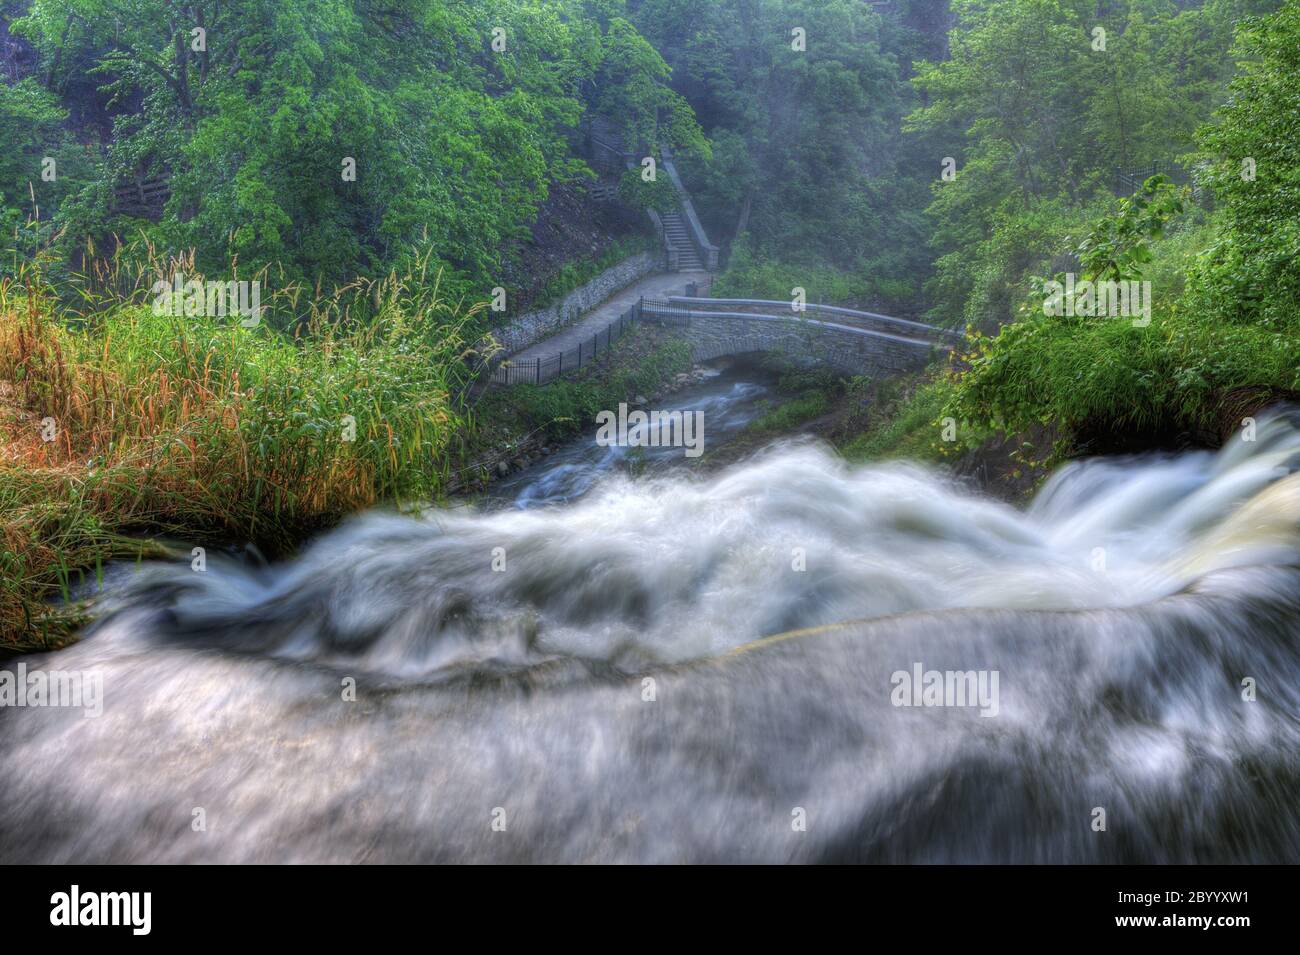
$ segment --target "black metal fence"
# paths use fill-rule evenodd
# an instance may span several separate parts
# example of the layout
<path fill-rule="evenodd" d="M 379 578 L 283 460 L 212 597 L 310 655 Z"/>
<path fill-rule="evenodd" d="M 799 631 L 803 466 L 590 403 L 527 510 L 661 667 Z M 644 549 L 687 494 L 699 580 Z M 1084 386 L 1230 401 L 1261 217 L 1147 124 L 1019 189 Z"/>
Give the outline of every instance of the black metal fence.
<path fill-rule="evenodd" d="M 567 374 L 571 374 L 590 364 L 602 352 L 608 349 L 612 343 L 620 339 L 638 316 L 639 305 L 633 305 L 603 329 L 596 332 L 588 339 L 580 341 L 575 347 L 546 356 L 524 361 L 508 360 L 492 371 L 491 381 L 496 384 L 511 385 L 524 383 L 533 384 L 542 384 Z"/>
<path fill-rule="evenodd" d="M 667 325 L 680 326 L 690 326 L 692 313 L 689 309 L 674 305 L 665 300 L 649 299 L 642 298 L 639 304 L 639 317 L 643 320 Z"/>

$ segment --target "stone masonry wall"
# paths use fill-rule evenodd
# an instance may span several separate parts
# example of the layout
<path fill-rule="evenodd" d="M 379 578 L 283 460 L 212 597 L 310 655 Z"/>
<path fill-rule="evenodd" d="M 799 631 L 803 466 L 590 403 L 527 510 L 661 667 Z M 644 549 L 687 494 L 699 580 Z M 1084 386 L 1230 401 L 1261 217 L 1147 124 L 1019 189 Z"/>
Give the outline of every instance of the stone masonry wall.
<path fill-rule="evenodd" d="M 497 342 L 503 347 L 502 355 L 516 353 L 550 336 L 611 296 L 644 277 L 665 270 L 663 251 L 648 251 L 634 255 L 613 266 L 551 306 L 522 315 L 492 333 Z"/>

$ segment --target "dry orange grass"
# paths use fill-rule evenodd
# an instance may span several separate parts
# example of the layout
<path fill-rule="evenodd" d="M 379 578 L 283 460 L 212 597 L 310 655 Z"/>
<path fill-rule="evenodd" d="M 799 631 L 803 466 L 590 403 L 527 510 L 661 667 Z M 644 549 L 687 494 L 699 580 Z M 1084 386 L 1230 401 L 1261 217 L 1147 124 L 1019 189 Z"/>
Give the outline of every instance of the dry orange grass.
<path fill-rule="evenodd" d="M 306 534 L 377 502 L 436 498 L 446 473 L 448 441 L 464 426 L 450 399 L 460 355 L 463 317 L 431 300 L 421 305 L 394 276 L 382 282 L 355 284 L 352 298 L 376 302 L 362 321 L 334 306 L 312 304 L 308 334 L 290 337 L 264 326 L 250 330 L 219 318 L 160 316 L 136 298 L 85 315 L 62 319 L 51 295 L 37 286 L 0 286 L 0 529 L 6 549 L 0 560 L 0 646 L 44 647 L 67 637 L 68 623 L 49 601 L 69 596 L 79 571 L 153 549 L 141 536 L 256 543 L 267 552 L 287 551 Z M 356 436 L 342 436 L 348 420 Z"/>

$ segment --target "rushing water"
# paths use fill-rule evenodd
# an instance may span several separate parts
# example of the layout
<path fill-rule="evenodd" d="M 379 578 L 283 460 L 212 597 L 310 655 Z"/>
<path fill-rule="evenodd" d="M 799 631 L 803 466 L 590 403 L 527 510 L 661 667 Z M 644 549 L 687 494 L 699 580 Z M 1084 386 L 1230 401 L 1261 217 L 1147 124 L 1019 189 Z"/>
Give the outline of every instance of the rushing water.
<path fill-rule="evenodd" d="M 1072 463 L 1055 475 L 1024 511 L 986 499 L 913 465 L 850 467 L 814 443 L 782 443 L 717 475 L 664 466 L 666 454 L 630 470 L 624 455 L 584 443 L 555 456 L 511 485 L 512 506 L 435 511 L 421 519 L 369 514 L 314 543 L 296 562 L 263 570 L 212 560 L 203 574 L 182 566 L 152 566 L 118 589 L 107 616 L 73 649 L 23 663 L 103 675 L 103 715 L 89 718 L 73 708 L 0 709 L 0 858 L 4 861 L 1300 861 L 1300 432 L 1280 418 L 1220 452 Z M 996 672 L 996 706 L 896 706 L 897 675 L 918 670 Z M 713 404 L 705 439 L 752 416 L 755 393 L 721 378 L 683 400 Z"/>
<path fill-rule="evenodd" d="M 589 439 L 576 441 L 535 465 L 510 476 L 494 485 L 487 499 L 488 506 L 510 506 L 520 509 L 567 503 L 584 495 L 603 479 L 613 474 L 633 475 L 650 470 L 661 473 L 685 462 L 683 450 L 677 447 L 652 447 L 642 440 L 640 446 L 598 445 L 594 429 Z M 725 443 L 756 418 L 762 407 L 760 401 L 769 390 L 762 384 L 710 370 L 705 384 L 666 400 L 665 410 L 684 410 L 703 415 L 706 448 Z"/>

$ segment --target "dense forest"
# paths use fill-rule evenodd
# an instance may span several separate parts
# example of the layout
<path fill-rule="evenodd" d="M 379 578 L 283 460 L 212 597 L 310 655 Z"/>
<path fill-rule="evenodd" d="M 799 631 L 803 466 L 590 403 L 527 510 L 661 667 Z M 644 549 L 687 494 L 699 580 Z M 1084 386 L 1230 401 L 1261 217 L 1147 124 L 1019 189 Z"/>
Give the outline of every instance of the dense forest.
<path fill-rule="evenodd" d="M 1297 86 L 1294 65 L 1300 5 L 1259 0 L 895 0 L 604 0 L 436 2 L 6 0 L 2 26 L 0 212 L 9 246 L 0 268 L 0 361 L 12 438 L 3 476 L 8 562 L 3 595 L 7 632 L 28 628 L 72 572 L 139 549 L 139 530 L 250 539 L 282 551 L 307 531 L 374 502 L 436 498 L 484 444 L 590 414 L 611 393 L 567 382 L 482 408 L 468 402 L 484 337 L 514 315 L 562 296 L 625 254 L 655 245 L 644 211 L 673 205 L 672 189 L 627 170 L 614 208 L 589 201 L 599 175 L 588 136 L 601 123 L 635 156 L 674 157 L 721 257 L 713 295 L 784 300 L 799 287 L 811 301 L 881 309 L 970 333 L 960 353 L 902 381 L 808 383 L 777 424 L 847 406 L 831 439 L 853 457 L 906 456 L 951 460 L 1017 437 L 1028 470 L 1088 448 L 1222 431 L 1241 398 L 1297 389 Z M 147 307 L 155 280 L 261 278 L 267 320 L 254 328 L 203 315 L 177 320 Z M 1044 314 L 1043 287 L 1067 271 L 1083 279 L 1150 282 L 1149 323 Z M 637 375 L 678 373 L 680 353 L 642 342 Z M 329 439 L 348 414 L 364 440 Z M 32 436 L 43 419 L 57 421 L 58 441 Z M 938 439 L 940 421 L 956 422 L 957 441 Z"/>
<path fill-rule="evenodd" d="M 1015 309 L 1021 280 L 1113 204 L 1118 175 L 1150 165 L 1183 169 L 1182 182 L 1229 144 L 1197 133 L 1228 95 L 1235 24 L 1277 3 L 1221 0 L 1203 3 L 1143 2 L 891 3 L 698 0 L 438 3 L 369 9 L 366 4 L 128 4 L 18 1 L 7 3 L 5 100 L 4 223 L 19 259 L 52 248 L 63 266 L 141 240 L 160 250 L 193 250 L 203 271 L 276 267 L 283 279 L 338 284 L 428 261 L 462 280 L 456 291 L 485 294 L 506 257 L 517 254 L 550 191 L 591 177 L 571 134 L 590 115 L 613 117 L 640 148 L 678 150 L 706 221 L 731 249 L 727 287 L 787 291 L 791 283 L 822 290 L 822 298 L 924 309 L 939 321 L 993 328 Z M 168 188 L 145 219 L 133 214 L 129 185 L 160 182 Z M 950 189 L 936 187 L 948 159 L 954 171 Z"/>

